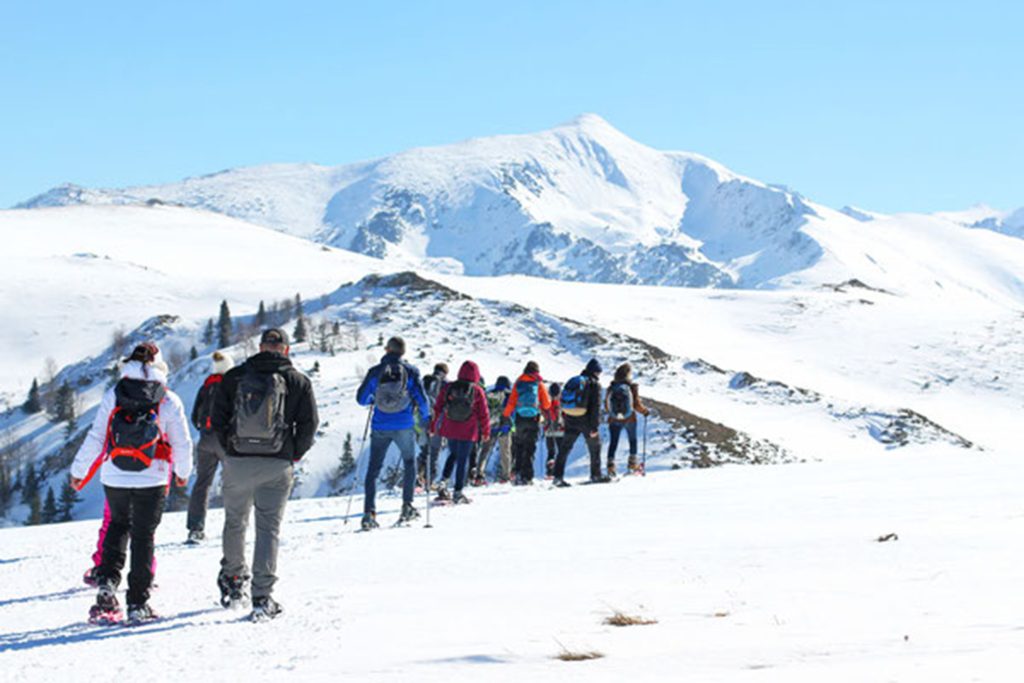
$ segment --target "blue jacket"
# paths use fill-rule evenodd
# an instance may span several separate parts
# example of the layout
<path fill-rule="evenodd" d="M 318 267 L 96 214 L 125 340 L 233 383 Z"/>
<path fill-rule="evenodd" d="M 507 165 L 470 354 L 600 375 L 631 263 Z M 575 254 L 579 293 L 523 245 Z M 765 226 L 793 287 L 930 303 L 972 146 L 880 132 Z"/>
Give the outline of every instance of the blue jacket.
<path fill-rule="evenodd" d="M 372 431 L 393 431 L 413 429 L 415 421 L 413 411 L 414 405 L 418 407 L 421 424 L 425 427 L 429 419 L 430 411 L 419 373 L 415 367 L 401 360 L 401 357 L 395 354 L 386 354 L 380 363 L 369 370 L 358 390 L 356 398 L 359 405 L 368 406 L 373 404 L 380 374 L 384 366 L 401 363 L 405 368 L 408 375 L 408 390 L 412 401 L 407 409 L 398 413 L 385 413 L 375 410 L 372 420 Z"/>

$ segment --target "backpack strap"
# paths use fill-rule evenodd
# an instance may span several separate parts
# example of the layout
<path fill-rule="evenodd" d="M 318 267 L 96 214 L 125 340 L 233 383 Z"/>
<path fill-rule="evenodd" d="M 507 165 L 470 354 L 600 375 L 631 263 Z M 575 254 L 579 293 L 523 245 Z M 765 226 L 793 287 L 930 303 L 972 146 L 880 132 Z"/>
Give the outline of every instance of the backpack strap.
<path fill-rule="evenodd" d="M 86 475 L 75 489 L 80 492 L 91 480 L 104 462 L 108 459 L 110 451 L 111 427 L 114 417 L 122 408 L 115 406 L 109 417 L 104 440 L 104 444 L 100 454 L 91 465 Z"/>

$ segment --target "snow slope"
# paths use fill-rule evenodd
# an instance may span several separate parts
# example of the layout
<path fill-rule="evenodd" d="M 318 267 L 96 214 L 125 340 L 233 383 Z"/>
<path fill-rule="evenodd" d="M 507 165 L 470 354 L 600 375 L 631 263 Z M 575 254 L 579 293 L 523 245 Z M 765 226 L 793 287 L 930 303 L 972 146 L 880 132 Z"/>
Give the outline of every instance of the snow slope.
<path fill-rule="evenodd" d="M 724 681 L 861 681 L 997 682 L 1013 680 L 1022 667 L 1019 554 L 1009 549 L 1024 530 L 1018 485 L 1024 473 L 1018 457 L 950 454 L 930 448 L 922 452 L 811 465 L 664 472 L 605 486 L 578 486 L 564 491 L 487 489 L 469 506 L 433 511 L 433 529 L 409 528 L 358 534 L 344 522 L 344 497 L 290 502 L 282 535 L 277 596 L 287 611 L 278 621 L 257 626 L 215 604 L 221 511 L 211 512 L 211 541 L 193 550 L 180 544 L 183 516 L 168 513 L 158 531 L 158 585 L 151 602 L 165 619 L 136 629 L 90 627 L 84 620 L 93 595 L 79 584 L 96 534 L 95 521 L 0 531 L 0 668 L 10 681 L 145 679 L 160 681 L 228 680 L 253 670 L 270 680 L 453 681 L 675 680 Z M 615 628 L 601 623 L 616 610 L 657 620 L 655 625 Z M 562 650 L 597 651 L 605 657 L 580 663 L 554 660 Z M 380 507 L 383 520 L 395 519 L 398 501 L 391 497 Z M 877 543 L 876 537 L 896 532 L 895 542 Z"/>
<path fill-rule="evenodd" d="M 5 247 L 0 253 L 0 306 L 3 311 L 0 340 L 5 352 L 0 359 L 0 394 L 24 395 L 33 377 L 40 377 L 44 358 L 53 357 L 59 368 L 108 346 L 116 329 L 132 330 L 148 318 L 162 314 L 185 316 L 196 327 L 217 314 L 221 299 L 226 299 L 235 314 L 253 314 L 259 300 L 276 301 L 300 293 L 309 299 L 383 267 L 379 261 L 310 242 L 214 213 L 171 207 L 82 207 L 0 212 L 0 234 L 4 235 Z"/>

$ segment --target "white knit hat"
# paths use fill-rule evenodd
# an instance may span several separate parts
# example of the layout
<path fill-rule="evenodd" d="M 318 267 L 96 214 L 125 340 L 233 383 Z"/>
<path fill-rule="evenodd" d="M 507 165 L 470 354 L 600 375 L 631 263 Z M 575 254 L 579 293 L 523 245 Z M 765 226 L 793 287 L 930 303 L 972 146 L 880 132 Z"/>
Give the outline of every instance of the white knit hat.
<path fill-rule="evenodd" d="M 227 355 L 220 351 L 216 351 L 212 354 L 211 361 L 211 370 L 212 374 L 217 374 L 222 375 L 228 372 L 234 365 L 232 359 Z"/>

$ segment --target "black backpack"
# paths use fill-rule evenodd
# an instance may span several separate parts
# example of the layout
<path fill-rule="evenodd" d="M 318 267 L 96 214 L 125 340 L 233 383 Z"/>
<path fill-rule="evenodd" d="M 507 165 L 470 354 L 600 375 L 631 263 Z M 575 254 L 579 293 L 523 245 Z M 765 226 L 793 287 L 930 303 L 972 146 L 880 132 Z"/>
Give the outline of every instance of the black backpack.
<path fill-rule="evenodd" d="M 159 406 L 166 394 L 166 388 L 159 382 L 122 378 L 115 386 L 115 408 L 110 416 L 107 437 L 107 453 L 112 464 L 120 470 L 137 472 L 147 469 L 155 459 L 168 459 L 170 451 L 166 447 L 159 421 Z"/>
<path fill-rule="evenodd" d="M 627 382 L 615 382 L 611 385 L 609 397 L 609 405 L 613 418 L 620 420 L 628 420 L 633 414 L 633 398 L 632 387 Z"/>
<path fill-rule="evenodd" d="M 284 377 L 277 372 L 261 373 L 248 368 L 242 375 L 237 385 L 229 441 L 234 452 L 246 455 L 277 455 L 283 450 L 289 430 L 285 418 L 285 405 L 287 393 L 287 384 Z"/>
<path fill-rule="evenodd" d="M 216 398 L 216 395 L 219 390 L 222 380 L 222 375 L 210 375 L 205 382 L 201 394 L 202 400 L 196 412 L 197 420 L 196 428 L 202 433 L 207 434 L 212 434 L 212 416 Z"/>
<path fill-rule="evenodd" d="M 471 419 L 473 414 L 474 388 L 472 384 L 467 381 L 460 380 L 448 385 L 445 400 L 445 418 L 455 422 L 465 422 Z"/>
<path fill-rule="evenodd" d="M 378 380 L 378 384 L 375 392 L 374 401 L 375 410 L 386 413 L 400 413 L 406 410 L 411 404 L 411 398 L 408 387 L 409 376 L 404 363 L 390 363 L 382 366 Z"/>

